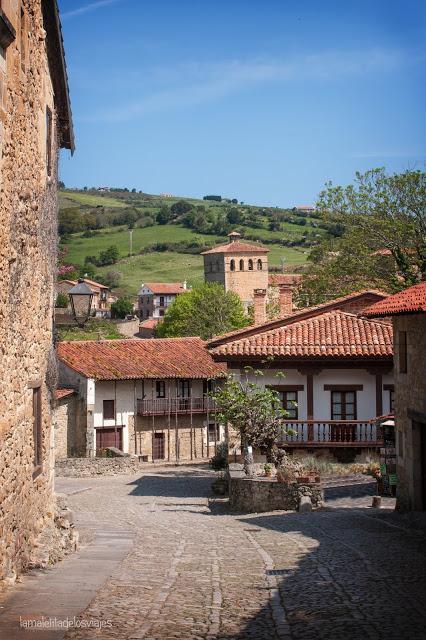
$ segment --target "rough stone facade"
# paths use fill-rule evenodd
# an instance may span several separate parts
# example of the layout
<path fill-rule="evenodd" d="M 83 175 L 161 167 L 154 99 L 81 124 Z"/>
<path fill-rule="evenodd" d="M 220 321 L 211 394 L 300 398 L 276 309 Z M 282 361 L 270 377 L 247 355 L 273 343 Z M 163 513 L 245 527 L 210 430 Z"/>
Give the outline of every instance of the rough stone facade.
<path fill-rule="evenodd" d="M 32 548 L 40 533 L 54 519 L 53 478 L 53 442 L 51 424 L 51 407 L 56 379 L 55 357 L 52 341 L 52 324 L 57 237 L 57 157 L 61 126 L 58 122 L 55 97 L 47 41 L 60 40 L 59 33 L 52 34 L 44 21 L 44 11 L 51 3 L 38 0 L 3 0 L 0 6 L 16 35 L 5 49 L 0 48 L 0 245 L 2 250 L 0 260 L 0 377 L 2 384 L 0 403 L 0 579 L 12 580 L 29 565 Z M 39 435 L 34 439 L 34 424 Z"/>
<path fill-rule="evenodd" d="M 85 446 L 83 434 L 78 431 L 79 417 L 78 413 L 79 409 L 79 401 L 76 395 L 71 396 L 62 398 L 58 401 L 53 413 L 54 437 L 54 450 L 55 460 L 65 459 L 69 456 L 77 455 Z"/>
<path fill-rule="evenodd" d="M 404 510 L 426 510 L 426 379 L 425 372 L 426 350 L 426 314 L 397 316 L 393 318 L 394 333 L 395 385 L 395 414 L 397 450 L 397 475 L 398 479 L 397 494 L 397 508 Z M 405 332 L 407 349 L 407 369 L 406 373 L 402 371 L 400 338 L 401 332 Z"/>

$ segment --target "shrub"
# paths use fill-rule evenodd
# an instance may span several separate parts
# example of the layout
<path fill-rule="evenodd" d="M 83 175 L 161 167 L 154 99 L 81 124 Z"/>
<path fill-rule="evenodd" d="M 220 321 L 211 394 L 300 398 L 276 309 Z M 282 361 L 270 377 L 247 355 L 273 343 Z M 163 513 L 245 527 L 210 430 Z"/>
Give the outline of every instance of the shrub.
<path fill-rule="evenodd" d="M 227 446 L 226 442 L 222 442 L 217 444 L 216 453 L 210 460 L 210 465 L 214 470 L 218 471 L 227 468 L 228 464 L 227 457 Z"/>
<path fill-rule="evenodd" d="M 57 295 L 55 306 L 57 308 L 67 308 L 68 306 L 69 300 L 68 296 L 64 293 L 60 291 Z"/>

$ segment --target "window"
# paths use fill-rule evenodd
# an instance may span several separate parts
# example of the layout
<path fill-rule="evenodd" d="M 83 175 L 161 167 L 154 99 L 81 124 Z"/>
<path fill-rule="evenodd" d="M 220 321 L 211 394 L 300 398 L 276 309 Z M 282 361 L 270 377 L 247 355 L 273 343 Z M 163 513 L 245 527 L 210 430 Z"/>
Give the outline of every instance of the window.
<path fill-rule="evenodd" d="M 205 380 L 207 379 L 203 380 L 203 395 L 207 395 L 206 394 L 214 391 L 215 389 L 215 385 L 213 380 Z"/>
<path fill-rule="evenodd" d="M 34 456 L 33 460 L 35 469 L 41 467 L 42 461 L 42 417 L 41 394 L 41 387 L 33 388 L 33 432 L 34 452 Z"/>
<path fill-rule="evenodd" d="M 253 270 L 253 261 L 254 260 L 250 259 L 248 261 L 248 270 Z"/>
<path fill-rule="evenodd" d="M 230 271 L 235 271 L 235 261 L 236 260 L 232 259 L 230 261 Z"/>
<path fill-rule="evenodd" d="M 356 420 L 356 391 L 347 390 L 349 391 L 331 391 L 331 420 Z"/>
<path fill-rule="evenodd" d="M 289 419 L 298 420 L 298 409 L 297 405 L 298 397 L 298 391 L 281 391 L 280 394 L 283 409 L 287 412 L 288 416 L 286 417 Z"/>
<path fill-rule="evenodd" d="M 178 397 L 183 398 L 191 397 L 190 396 L 190 380 L 184 379 L 178 381 Z"/>
<path fill-rule="evenodd" d="M 263 268 L 262 260 L 260 259 L 258 259 L 257 264 L 257 270 L 262 270 Z"/>
<path fill-rule="evenodd" d="M 395 390 L 391 389 L 389 391 L 389 407 L 390 413 L 394 413 L 394 391 Z"/>
<path fill-rule="evenodd" d="M 163 317 L 165 313 L 164 310 L 165 309 L 160 309 L 159 312 L 159 316 L 162 317 Z"/>
<path fill-rule="evenodd" d="M 219 425 L 214 423 L 209 423 L 208 426 L 208 440 L 209 444 L 213 444 L 219 442 Z"/>
<path fill-rule="evenodd" d="M 51 177 L 52 169 L 52 113 L 49 107 L 46 107 L 46 165 L 47 175 Z"/>
<path fill-rule="evenodd" d="M 103 419 L 106 420 L 114 420 L 115 418 L 115 401 L 113 400 L 104 400 L 103 403 Z"/>
<path fill-rule="evenodd" d="M 160 296 L 159 302 L 160 306 L 164 306 L 164 302 L 165 300 L 164 296 Z"/>
<path fill-rule="evenodd" d="M 165 390 L 166 390 L 165 381 L 159 380 L 161 381 L 156 381 L 156 397 L 159 398 L 165 398 L 166 395 Z"/>
<path fill-rule="evenodd" d="M 407 373 L 407 331 L 399 331 L 399 373 Z"/>
<path fill-rule="evenodd" d="M 242 259 L 240 259 L 239 263 L 239 267 L 240 271 L 243 271 L 244 269 L 244 260 Z"/>

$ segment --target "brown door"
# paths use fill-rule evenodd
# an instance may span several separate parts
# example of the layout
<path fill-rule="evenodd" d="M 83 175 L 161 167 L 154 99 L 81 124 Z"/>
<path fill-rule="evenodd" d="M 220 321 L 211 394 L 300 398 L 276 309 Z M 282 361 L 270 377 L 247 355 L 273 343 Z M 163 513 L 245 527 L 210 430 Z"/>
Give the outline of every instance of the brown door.
<path fill-rule="evenodd" d="M 96 429 L 96 447 L 97 451 L 109 447 L 115 447 L 122 450 L 122 427 L 102 428 Z"/>
<path fill-rule="evenodd" d="M 420 428 L 420 439 L 421 443 L 420 452 L 420 464 L 421 480 L 422 502 L 422 509 L 426 511 L 426 424 L 421 423 L 417 423 Z"/>
<path fill-rule="evenodd" d="M 163 433 L 154 433 L 153 444 L 153 460 L 164 459 L 165 457 L 165 438 Z"/>

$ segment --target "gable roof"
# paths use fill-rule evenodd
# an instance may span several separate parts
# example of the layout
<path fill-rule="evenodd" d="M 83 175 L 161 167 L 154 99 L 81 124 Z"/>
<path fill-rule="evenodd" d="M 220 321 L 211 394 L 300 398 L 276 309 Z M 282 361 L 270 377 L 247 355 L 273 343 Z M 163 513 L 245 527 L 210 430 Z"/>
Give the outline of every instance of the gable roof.
<path fill-rule="evenodd" d="M 201 255 L 218 254 L 245 254 L 249 253 L 258 254 L 264 254 L 269 252 L 269 249 L 259 244 L 252 244 L 245 242 L 235 241 L 220 245 L 219 245 L 209 250 L 202 252 Z"/>
<path fill-rule="evenodd" d="M 84 278 L 83 280 L 92 290 L 101 289 L 108 289 L 109 291 L 109 287 L 100 283 Z M 73 286 L 77 284 L 76 280 L 63 279 L 57 282 L 60 284 L 66 283 L 72 286 Z"/>
<path fill-rule="evenodd" d="M 224 366 L 214 362 L 205 345 L 204 341 L 197 337 L 143 340 L 138 339 L 94 341 L 82 341 L 60 342 L 57 348 L 58 357 L 62 363 L 87 378 L 100 380 L 154 379 L 179 378 L 200 379 L 221 377 L 225 371 Z"/>
<path fill-rule="evenodd" d="M 376 303 L 366 308 L 361 314 L 366 317 L 383 317 L 403 314 L 426 313 L 426 281 L 424 281 Z"/>
<path fill-rule="evenodd" d="M 373 301 L 380 300 L 386 298 L 389 294 L 376 290 L 363 290 L 314 306 L 299 310 L 287 315 L 266 322 L 230 332 L 221 336 L 213 337 L 208 343 L 208 347 L 214 347 L 224 343 L 244 337 L 248 337 L 254 335 L 318 315 L 324 312 L 341 308 L 351 303 L 362 301 L 362 299 L 366 299 L 366 305 Z"/>
<path fill-rule="evenodd" d="M 149 288 L 153 294 L 179 294 L 187 291 L 184 287 L 182 283 L 142 283 L 141 289 L 145 287 Z"/>
<path fill-rule="evenodd" d="M 389 323 L 368 320 L 340 310 L 332 310 L 327 312 L 286 325 L 228 342 L 211 349 L 212 354 L 226 360 L 233 357 L 259 357 L 312 358 L 371 358 L 384 357 L 391 360 L 393 352 L 392 328 Z"/>

